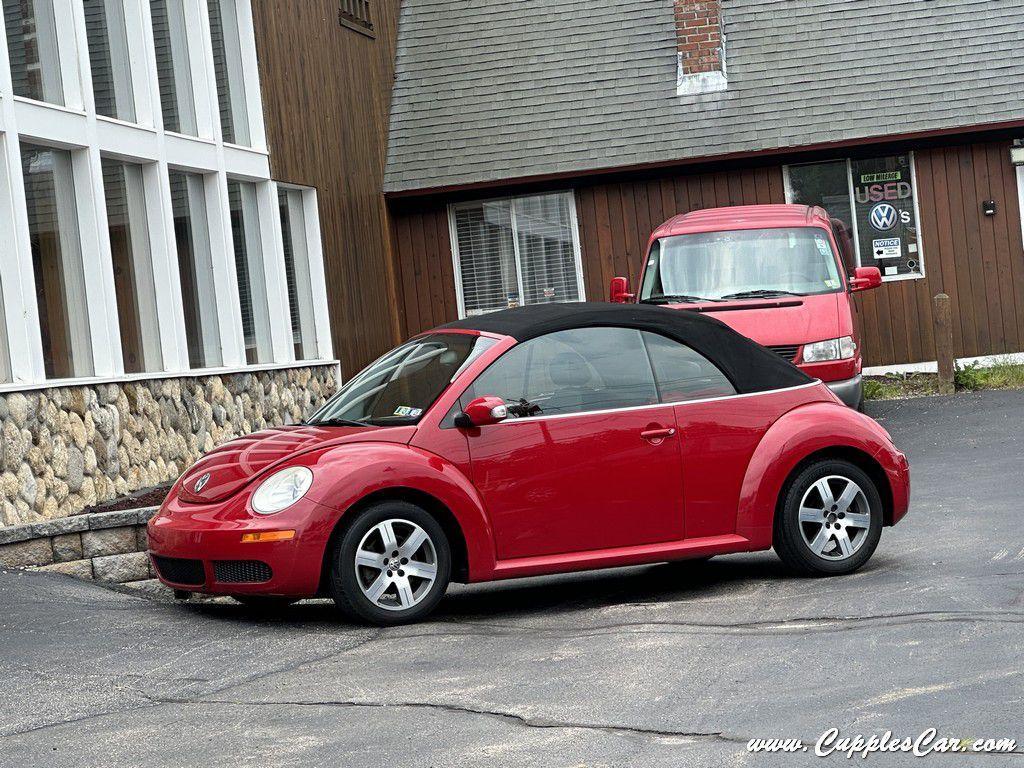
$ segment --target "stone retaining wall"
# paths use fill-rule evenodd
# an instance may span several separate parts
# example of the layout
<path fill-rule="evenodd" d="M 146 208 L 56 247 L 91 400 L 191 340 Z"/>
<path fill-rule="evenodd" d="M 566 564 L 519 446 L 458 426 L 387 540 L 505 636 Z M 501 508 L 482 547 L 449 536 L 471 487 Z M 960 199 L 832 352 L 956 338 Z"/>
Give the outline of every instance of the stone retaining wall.
<path fill-rule="evenodd" d="M 90 506 L 117 498 L 141 489 L 173 481 L 201 455 L 227 440 L 270 426 L 297 421 L 321 405 L 337 389 L 337 366 L 321 365 L 197 377 L 179 377 L 64 387 L 0 394 L 0 527 L 41 522 L 77 514 Z"/>
<path fill-rule="evenodd" d="M 11 526 L 0 530 L 0 567 L 28 567 L 65 574 L 79 578 L 115 583 L 138 582 L 156 577 L 147 554 L 146 523 L 157 511 L 156 507 L 140 509 L 78 515 L 35 524 Z"/>

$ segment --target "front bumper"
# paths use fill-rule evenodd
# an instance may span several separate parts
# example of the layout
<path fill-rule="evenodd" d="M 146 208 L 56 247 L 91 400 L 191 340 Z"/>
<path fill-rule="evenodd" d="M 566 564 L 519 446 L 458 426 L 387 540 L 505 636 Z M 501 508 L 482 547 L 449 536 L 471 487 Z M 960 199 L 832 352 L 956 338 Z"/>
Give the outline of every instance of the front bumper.
<path fill-rule="evenodd" d="M 906 455 L 896 449 L 892 466 L 887 469 L 892 493 L 892 505 L 891 524 L 895 525 L 907 514 L 909 507 L 911 487 L 910 468 Z"/>
<path fill-rule="evenodd" d="M 825 382 L 826 386 L 848 406 L 852 408 L 858 408 L 862 400 L 863 394 L 863 385 L 862 376 L 859 374 L 852 378 L 839 381 L 829 381 Z"/>
<path fill-rule="evenodd" d="M 148 525 L 149 552 L 160 581 L 174 589 L 213 594 L 254 594 L 307 597 L 318 593 L 324 553 L 337 512 L 304 498 L 284 512 L 265 517 L 256 517 L 247 510 L 247 493 L 240 498 L 216 504 L 183 504 L 176 498 L 169 498 Z M 294 530 L 294 538 L 284 541 L 242 543 L 243 533 Z"/>

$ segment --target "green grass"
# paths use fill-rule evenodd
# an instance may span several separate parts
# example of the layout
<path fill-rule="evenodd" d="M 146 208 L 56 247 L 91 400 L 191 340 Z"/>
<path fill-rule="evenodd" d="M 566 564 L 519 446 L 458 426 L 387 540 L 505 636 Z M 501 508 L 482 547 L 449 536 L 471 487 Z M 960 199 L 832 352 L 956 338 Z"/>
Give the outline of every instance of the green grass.
<path fill-rule="evenodd" d="M 908 374 L 892 374 L 876 377 L 864 377 L 865 397 L 870 400 L 889 400 L 937 394 L 939 390 L 937 374 L 927 373 L 910 373 Z M 993 389 L 1009 389 L 1024 388 L 1024 365 L 1004 363 L 981 369 L 976 363 L 964 366 L 957 365 L 953 382 L 957 391 L 971 391 Z"/>

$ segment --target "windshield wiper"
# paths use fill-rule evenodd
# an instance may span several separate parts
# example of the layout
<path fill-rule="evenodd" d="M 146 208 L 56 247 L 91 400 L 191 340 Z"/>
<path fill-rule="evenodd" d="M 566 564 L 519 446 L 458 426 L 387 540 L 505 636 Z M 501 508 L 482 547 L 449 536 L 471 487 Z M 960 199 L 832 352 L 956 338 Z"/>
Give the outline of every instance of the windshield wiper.
<path fill-rule="evenodd" d="M 681 294 L 673 294 L 671 295 L 662 295 L 650 297 L 641 301 L 640 303 L 662 304 L 675 303 L 689 303 L 718 302 L 722 299 L 716 299 L 691 295 Z"/>
<path fill-rule="evenodd" d="M 313 426 L 336 427 L 350 426 L 359 427 L 365 427 L 370 425 L 365 422 L 338 418 L 330 418 L 314 421 L 304 421 L 299 423 L 303 426 Z"/>
<path fill-rule="evenodd" d="M 788 295 L 793 296 L 805 296 L 806 294 L 786 290 L 774 289 L 757 289 L 724 295 L 722 299 L 762 298 L 769 298 Z"/>

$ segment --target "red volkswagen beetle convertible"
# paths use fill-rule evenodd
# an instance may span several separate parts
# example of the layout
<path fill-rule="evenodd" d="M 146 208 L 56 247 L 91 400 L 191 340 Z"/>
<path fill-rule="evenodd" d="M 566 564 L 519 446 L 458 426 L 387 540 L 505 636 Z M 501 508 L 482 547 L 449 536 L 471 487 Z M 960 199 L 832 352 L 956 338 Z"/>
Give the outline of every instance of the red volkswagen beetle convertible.
<path fill-rule="evenodd" d="M 207 455 L 179 479 L 149 527 L 150 551 L 161 580 L 177 590 L 231 595 L 243 602 L 269 604 L 328 594 L 349 615 L 384 625 L 417 620 L 436 607 L 451 580 L 473 582 L 775 548 L 785 563 L 805 574 L 844 574 L 859 568 L 874 553 L 883 526 L 895 524 L 908 511 L 908 462 L 877 422 L 846 407 L 824 385 L 711 317 L 652 306 L 597 304 L 558 304 L 515 309 L 459 321 L 418 336 L 369 365 L 303 425 L 268 430 L 230 442 Z"/>

